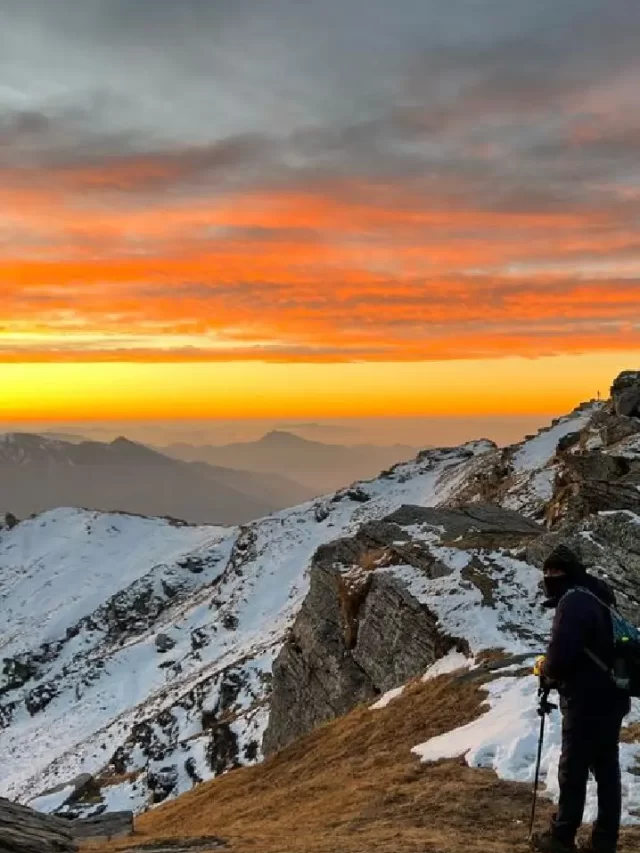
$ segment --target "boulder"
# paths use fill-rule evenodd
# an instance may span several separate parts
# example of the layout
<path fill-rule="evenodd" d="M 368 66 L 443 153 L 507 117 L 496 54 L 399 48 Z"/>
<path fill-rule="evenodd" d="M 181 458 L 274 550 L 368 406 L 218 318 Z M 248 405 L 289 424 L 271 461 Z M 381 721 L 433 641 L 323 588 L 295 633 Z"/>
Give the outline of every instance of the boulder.
<path fill-rule="evenodd" d="M 640 457 L 616 455 L 595 449 L 577 454 L 568 453 L 562 459 L 562 467 L 555 484 L 554 495 L 547 508 L 547 520 L 553 525 L 557 520 L 575 522 L 592 514 L 606 511 L 625 510 L 640 512 Z"/>
<path fill-rule="evenodd" d="M 150 770 L 147 774 L 147 784 L 152 794 L 152 802 L 157 803 L 162 802 L 171 794 L 175 791 L 179 778 L 178 768 L 174 765 L 165 766 L 158 770 Z"/>
<path fill-rule="evenodd" d="M 611 396 L 615 412 L 620 416 L 625 416 L 640 417 L 640 371 L 625 371 L 616 378 L 611 388 Z"/>
<path fill-rule="evenodd" d="M 159 633 L 155 638 L 155 644 L 157 649 L 159 653 L 165 653 L 171 650 L 176 646 L 176 642 L 173 638 L 168 635 L 163 633 Z"/>

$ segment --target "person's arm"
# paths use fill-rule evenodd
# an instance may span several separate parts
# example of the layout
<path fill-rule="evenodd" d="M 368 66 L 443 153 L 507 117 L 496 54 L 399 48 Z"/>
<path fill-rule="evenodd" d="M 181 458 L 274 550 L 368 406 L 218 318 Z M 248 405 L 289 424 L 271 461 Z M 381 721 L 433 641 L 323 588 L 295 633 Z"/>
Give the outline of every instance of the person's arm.
<path fill-rule="evenodd" d="M 558 605 L 553 622 L 551 638 L 546 655 L 543 670 L 544 678 L 554 682 L 562 682 L 576 669 L 584 652 L 586 639 L 590 622 L 591 608 L 586 595 L 576 590 L 566 595 Z"/>

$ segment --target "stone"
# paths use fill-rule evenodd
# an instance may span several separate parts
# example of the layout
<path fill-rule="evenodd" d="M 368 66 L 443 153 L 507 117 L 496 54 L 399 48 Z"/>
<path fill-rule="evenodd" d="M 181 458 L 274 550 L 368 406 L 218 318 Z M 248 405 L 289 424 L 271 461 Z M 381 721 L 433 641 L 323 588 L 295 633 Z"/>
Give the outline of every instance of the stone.
<path fill-rule="evenodd" d="M 78 849 L 68 822 L 51 816 L 42 814 L 23 806 L 0 798 L 0 849 L 5 853 L 75 853 Z"/>
<path fill-rule="evenodd" d="M 179 777 L 178 768 L 174 765 L 162 767 L 159 771 L 151 770 L 147 773 L 147 785 L 152 793 L 152 802 L 159 803 L 163 801 L 175 790 Z"/>
<path fill-rule="evenodd" d="M 541 568 L 544 560 L 555 546 L 562 543 L 574 550 L 591 573 L 601 577 L 611 584 L 618 596 L 618 606 L 622 613 L 636 625 L 640 625 L 640 527 L 637 516 L 623 510 L 600 515 L 594 515 L 576 522 L 565 524 L 562 528 L 547 533 L 539 539 L 530 543 L 526 550 L 526 561 Z"/>
<path fill-rule="evenodd" d="M 597 449 L 576 454 L 568 454 L 562 458 L 562 468 L 556 480 L 554 495 L 547 508 L 547 521 L 552 525 L 558 522 L 575 522 L 592 514 L 606 511 L 625 510 L 640 512 L 640 459 L 606 453 Z"/>
<path fill-rule="evenodd" d="M 163 633 L 159 633 L 155 638 L 155 644 L 157 649 L 159 653 L 165 653 L 171 650 L 176 646 L 176 642 L 173 638 L 168 635 Z"/>
<path fill-rule="evenodd" d="M 431 528 L 435 531 L 443 531 L 442 540 L 448 545 L 466 548 L 480 548 L 493 549 L 503 547 L 514 547 L 532 538 L 539 536 L 543 531 L 539 524 L 515 511 L 503 508 L 495 504 L 476 503 L 456 508 L 437 507 L 403 506 L 391 515 L 387 517 L 387 521 L 406 527 L 414 525 Z"/>
<path fill-rule="evenodd" d="M 611 394 L 614 410 L 618 416 L 625 416 L 640 417 L 640 371 L 625 371 L 618 376 L 611 387 Z"/>

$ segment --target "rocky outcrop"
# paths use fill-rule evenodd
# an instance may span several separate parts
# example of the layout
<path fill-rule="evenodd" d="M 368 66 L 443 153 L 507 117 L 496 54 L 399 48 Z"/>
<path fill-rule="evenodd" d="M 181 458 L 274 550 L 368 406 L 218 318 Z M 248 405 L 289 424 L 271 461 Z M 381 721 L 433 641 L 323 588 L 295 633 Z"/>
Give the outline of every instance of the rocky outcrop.
<path fill-rule="evenodd" d="M 553 496 L 548 503 L 545 514 L 549 526 L 576 522 L 598 512 L 621 510 L 640 511 L 640 419 L 618 415 L 612 409 L 604 409 L 595 415 L 586 428 L 574 436 L 574 440 L 558 447 L 558 466 L 554 484 Z"/>
<path fill-rule="evenodd" d="M 593 516 L 544 535 L 527 546 L 526 557 L 531 564 L 541 566 L 545 558 L 556 545 L 562 543 L 572 548 L 584 562 L 590 572 L 608 581 L 615 589 L 621 611 L 636 624 L 640 624 L 640 525 L 638 516 L 627 511 L 617 511 Z"/>
<path fill-rule="evenodd" d="M 540 526 L 516 513 L 493 506 L 478 505 L 459 509 L 437 509 L 406 505 L 381 521 L 366 524 L 352 537 L 340 539 L 319 548 L 312 561 L 310 590 L 274 666 L 270 717 L 263 743 L 265 755 L 274 752 L 321 723 L 334 718 L 419 675 L 452 648 L 468 653 L 467 640 L 444 634 L 434 613 L 414 596 L 404 583 L 386 568 L 410 565 L 421 577 L 434 581 L 449 575 L 453 571 L 423 539 L 413 538 L 410 530 L 416 526 L 432 532 L 438 543 L 462 548 L 475 547 L 520 546 L 541 534 Z M 471 568 L 464 581 L 484 588 L 482 573 Z"/>
<path fill-rule="evenodd" d="M 616 414 L 622 416 L 630 416 L 640 418 L 640 371 L 625 371 L 616 378 L 611 388 L 611 397 Z"/>
<path fill-rule="evenodd" d="M 410 506 L 404 506 L 388 517 L 387 521 L 406 527 L 416 525 L 443 531 L 443 543 L 451 543 L 458 547 L 490 548 L 517 545 L 530 538 L 539 536 L 542 531 L 537 523 L 517 512 L 492 504 L 479 503 L 458 508 Z"/>
<path fill-rule="evenodd" d="M 40 814 L 32 810 L 4 799 L 0 799 L 0 849 L 5 853 L 73 853 L 78 847 L 68 822 Z"/>
<path fill-rule="evenodd" d="M 132 835 L 134 828 L 132 811 L 103 814 L 90 819 L 77 821 L 49 816 L 4 799 L 0 799 L 0 850 L 7 853 L 71 853 L 79 848 L 76 839 L 87 840 L 109 840 Z"/>
<path fill-rule="evenodd" d="M 578 454 L 567 454 L 563 461 L 563 468 L 556 481 L 554 499 L 550 502 L 547 514 L 548 520 L 553 523 L 558 516 L 564 521 L 574 521 L 594 513 L 623 509 L 634 511 L 640 510 L 640 455 L 636 460 L 620 456 L 604 454 L 599 449 Z"/>

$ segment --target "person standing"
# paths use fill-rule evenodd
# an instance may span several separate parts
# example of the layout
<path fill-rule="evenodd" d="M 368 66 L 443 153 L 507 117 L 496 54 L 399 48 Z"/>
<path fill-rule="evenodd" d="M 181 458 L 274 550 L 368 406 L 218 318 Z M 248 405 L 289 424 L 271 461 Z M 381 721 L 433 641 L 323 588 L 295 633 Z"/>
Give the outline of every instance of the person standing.
<path fill-rule="evenodd" d="M 534 673 L 540 677 L 544 685 L 559 692 L 562 717 L 562 748 L 559 766 L 559 805 L 548 830 L 533 836 L 532 847 L 540 853 L 567 853 L 574 850 L 577 831 L 582 824 L 589 772 L 595 776 L 598 795 L 598 815 L 592 831 L 591 843 L 584 851 L 590 853 L 616 853 L 622 808 L 619 742 L 623 718 L 630 710 L 630 696 L 616 687 L 608 673 L 589 657 L 588 650 L 608 666 L 613 666 L 614 646 L 610 607 L 615 606 L 615 596 L 608 584 L 588 574 L 575 552 L 560 544 L 544 562 L 544 585 L 548 600 L 546 606 L 555 608 L 551 637 L 545 657 L 537 659 Z"/>

